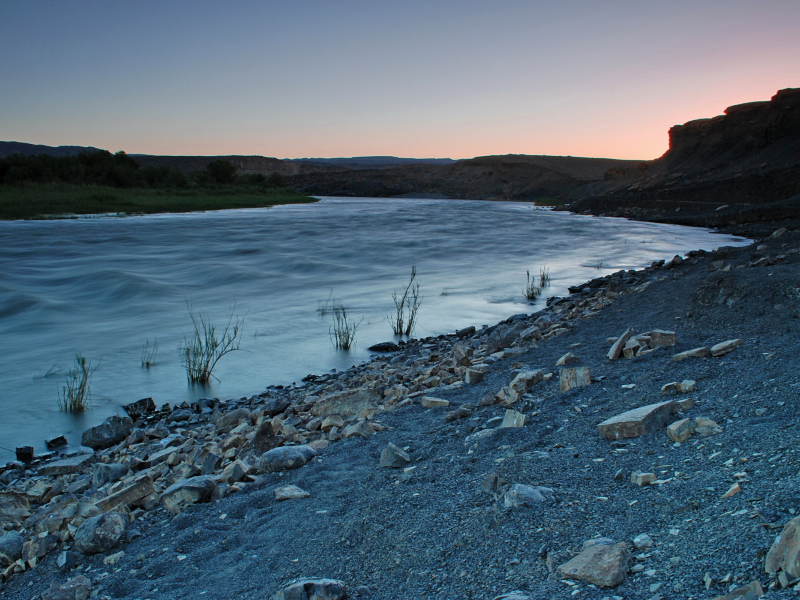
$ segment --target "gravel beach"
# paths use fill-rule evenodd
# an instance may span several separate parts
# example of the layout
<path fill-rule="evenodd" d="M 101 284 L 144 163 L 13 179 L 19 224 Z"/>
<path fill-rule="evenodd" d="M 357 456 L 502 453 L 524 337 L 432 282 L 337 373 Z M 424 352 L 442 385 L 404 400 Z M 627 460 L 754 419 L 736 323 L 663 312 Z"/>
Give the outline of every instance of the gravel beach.
<path fill-rule="evenodd" d="M 0 539 L 0 598 L 220 599 L 267 598 L 479 599 L 510 598 L 646 599 L 748 597 L 741 588 L 757 580 L 767 598 L 795 597 L 792 569 L 765 572 L 767 553 L 786 524 L 800 514 L 800 460 L 796 442 L 800 381 L 795 352 L 800 331 L 800 231 L 773 226 L 739 231 L 757 240 L 751 246 L 690 254 L 644 270 L 623 272 L 590 282 L 533 315 L 517 315 L 493 327 L 410 342 L 346 372 L 307 378 L 304 384 L 226 403 L 210 402 L 149 412 L 125 425 L 124 435 L 67 473 L 47 472 L 48 463 L 10 468 L 0 475 L 0 516 L 5 529 L 16 532 L 24 548 L 18 556 L 10 533 Z M 332 578 L 327 587 L 311 584 L 280 591 L 301 578 Z M 660 405 L 610 423 L 614 416 L 650 405 Z M 117 530 L 104 515 L 121 515 Z"/>

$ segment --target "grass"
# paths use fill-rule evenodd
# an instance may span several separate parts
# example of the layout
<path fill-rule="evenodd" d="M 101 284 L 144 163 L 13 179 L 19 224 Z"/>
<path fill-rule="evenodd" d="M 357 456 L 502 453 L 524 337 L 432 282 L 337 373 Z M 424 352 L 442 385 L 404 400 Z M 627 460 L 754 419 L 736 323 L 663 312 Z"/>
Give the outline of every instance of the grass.
<path fill-rule="evenodd" d="M 174 213 L 244 208 L 255 208 L 294 203 L 311 203 L 317 200 L 290 189 L 240 185 L 165 189 L 133 188 L 117 188 L 105 186 L 87 186 L 60 184 L 25 184 L 20 186 L 0 185 L 0 219 L 48 219 L 81 215 L 112 213 L 135 214 Z"/>
<path fill-rule="evenodd" d="M 564 202 L 558 199 L 550 197 L 542 197 L 534 200 L 534 206 L 563 206 Z"/>
<path fill-rule="evenodd" d="M 422 300 L 419 293 L 420 289 L 419 283 L 416 282 L 416 267 L 412 266 L 410 278 L 408 283 L 405 287 L 401 296 L 398 296 L 397 291 L 393 291 L 392 297 L 395 304 L 395 314 L 387 317 L 396 336 L 404 335 L 409 336 L 413 332 L 416 322 L 418 310 Z"/>
<path fill-rule="evenodd" d="M 149 368 L 155 365 L 155 360 L 157 355 L 158 349 L 158 343 L 157 339 L 154 340 L 154 344 L 151 346 L 148 339 L 142 349 L 141 358 L 141 364 L 143 368 Z"/>
<path fill-rule="evenodd" d="M 539 287 L 543 289 L 550 285 L 551 280 L 549 272 L 549 268 L 546 265 L 540 268 Z"/>
<path fill-rule="evenodd" d="M 80 413 L 85 411 L 91 404 L 90 382 L 96 367 L 92 367 L 91 362 L 79 353 L 76 353 L 74 367 L 68 371 L 67 377 L 64 385 L 59 393 L 58 404 L 59 409 L 66 412 L 75 413 Z"/>
<path fill-rule="evenodd" d="M 333 309 L 333 324 L 329 332 L 332 341 L 337 349 L 349 350 L 354 342 L 357 329 L 361 322 L 356 323 L 355 320 L 348 318 L 345 307 L 341 305 L 334 304 Z"/>
<path fill-rule="evenodd" d="M 185 338 L 184 343 L 180 350 L 187 376 L 190 383 L 207 384 L 212 376 L 213 369 L 222 357 L 231 352 L 239 350 L 244 319 L 237 316 L 234 321 L 235 304 L 232 309 L 227 324 L 219 335 L 216 326 L 205 316 L 198 312 L 196 316 L 191 307 L 187 304 L 191 320 L 194 327 L 194 334 L 190 339 Z"/>
<path fill-rule="evenodd" d="M 532 279 L 529 269 L 527 272 L 526 270 L 527 278 L 527 283 L 523 293 L 528 300 L 534 301 L 538 298 L 542 291 L 540 287 L 536 285 L 536 280 L 535 275 Z"/>

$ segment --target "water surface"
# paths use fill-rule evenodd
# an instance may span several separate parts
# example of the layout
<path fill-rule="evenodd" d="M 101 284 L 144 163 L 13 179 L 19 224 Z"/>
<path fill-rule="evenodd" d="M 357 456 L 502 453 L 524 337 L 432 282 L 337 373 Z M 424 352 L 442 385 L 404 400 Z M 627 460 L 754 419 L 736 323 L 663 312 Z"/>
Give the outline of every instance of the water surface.
<path fill-rule="evenodd" d="M 737 239 L 702 229 L 540 211 L 526 203 L 438 200 L 326 199 L 318 204 L 192 214 L 28 222 L 0 222 L 0 445 L 7 449 L 30 444 L 43 451 L 43 439 L 63 432 L 76 443 L 82 430 L 121 410 L 120 405 L 151 395 L 157 403 L 178 404 L 201 397 L 239 397 L 260 392 L 269 384 L 290 384 L 309 373 L 346 368 L 369 357 L 367 346 L 393 338 L 386 317 L 393 311 L 392 290 L 402 288 L 415 264 L 423 296 L 416 337 L 444 333 L 470 325 L 492 324 L 515 313 L 538 311 L 523 298 L 526 269 L 537 275 L 541 266 L 548 266 L 553 283 L 543 296 L 565 295 L 567 286 L 621 269 L 639 268 L 690 250 L 738 244 Z M 232 308 L 246 320 L 240 351 L 223 358 L 214 373 L 219 379 L 206 388 L 188 385 L 177 349 L 192 329 L 187 303 L 219 324 L 227 320 Z M 92 381 L 93 409 L 79 418 L 58 412 L 57 393 L 77 351 L 99 366 Z M 349 352 L 336 351 L 329 338 L 331 315 L 320 316 L 317 309 L 332 295 L 360 322 L 356 347 Z M 140 363 L 143 345 L 157 339 L 159 348 L 155 366 L 145 370 Z M 0 464 L 14 457 L 9 451 L 0 449 Z"/>

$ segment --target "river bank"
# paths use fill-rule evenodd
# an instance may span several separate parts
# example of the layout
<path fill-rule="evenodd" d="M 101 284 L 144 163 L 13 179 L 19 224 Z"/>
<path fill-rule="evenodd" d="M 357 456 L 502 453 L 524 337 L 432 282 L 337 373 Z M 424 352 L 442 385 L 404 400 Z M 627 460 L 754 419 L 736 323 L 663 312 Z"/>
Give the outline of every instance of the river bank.
<path fill-rule="evenodd" d="M 491 598 L 517 589 L 532 597 L 714 598 L 758 579 L 772 598 L 783 597 L 778 577 L 764 573 L 764 557 L 777 534 L 800 508 L 796 491 L 797 461 L 794 451 L 798 378 L 791 353 L 798 331 L 798 231 L 778 231 L 748 247 L 689 253 L 686 259 L 600 278 L 532 315 L 518 315 L 490 328 L 418 340 L 344 372 L 308 378 L 304 385 L 270 389 L 264 394 L 226 403 L 204 402 L 164 408 L 121 426 L 125 439 L 66 464 L 3 472 L 0 510 L 7 528 L 20 530 L 20 556 L 6 568 L 0 598 L 34 598 L 80 574 L 101 598 L 270 597 L 296 577 L 330 577 L 345 583 L 352 598 Z M 617 581 L 559 569 L 595 537 L 617 553 Z M 602 438 L 597 425 L 630 409 L 672 400 L 640 437 Z M 683 352 L 731 341 L 729 353 L 674 360 Z M 624 336 L 631 328 L 633 340 L 619 359 L 609 360 L 609 339 Z M 107 536 L 91 530 L 103 510 L 121 516 L 104 519 Z M 673 430 L 681 444 L 668 437 L 667 424 L 689 419 Z"/>

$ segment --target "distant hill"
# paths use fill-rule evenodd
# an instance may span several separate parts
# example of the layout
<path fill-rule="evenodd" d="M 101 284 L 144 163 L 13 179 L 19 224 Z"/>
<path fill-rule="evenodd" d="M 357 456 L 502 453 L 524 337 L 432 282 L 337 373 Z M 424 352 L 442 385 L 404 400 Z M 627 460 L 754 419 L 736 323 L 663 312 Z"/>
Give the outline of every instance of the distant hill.
<path fill-rule="evenodd" d="M 333 166 L 355 168 L 373 168 L 389 166 L 409 165 L 416 164 L 429 164 L 446 165 L 456 163 L 456 160 L 448 158 L 402 158 L 390 156 L 367 156 L 363 157 L 339 158 L 315 158 L 285 159 L 283 160 L 294 162 L 310 163 Z"/>
<path fill-rule="evenodd" d="M 21 154 L 29 156 L 34 155 L 69 156 L 75 155 L 85 151 L 92 152 L 100 151 L 93 147 L 69 146 L 58 146 L 56 147 L 9 141 L 10 142 L 0 142 L 0 158 L 4 158 L 14 154 Z"/>

